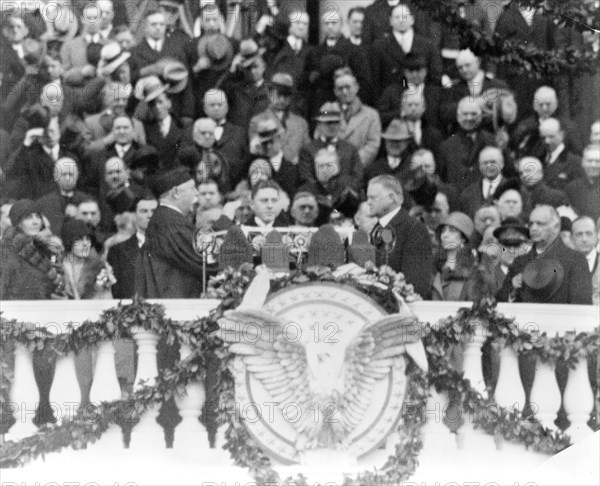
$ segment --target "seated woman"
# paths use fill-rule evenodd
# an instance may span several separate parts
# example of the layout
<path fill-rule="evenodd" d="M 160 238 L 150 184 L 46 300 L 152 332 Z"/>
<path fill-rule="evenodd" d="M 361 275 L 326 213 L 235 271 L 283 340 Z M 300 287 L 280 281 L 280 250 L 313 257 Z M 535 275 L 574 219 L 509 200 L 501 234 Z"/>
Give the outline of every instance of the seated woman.
<path fill-rule="evenodd" d="M 448 215 L 437 228 L 437 234 L 440 244 L 442 256 L 436 264 L 437 271 L 433 283 L 433 300 L 442 300 L 455 301 L 466 300 L 468 287 L 466 284 L 470 277 L 474 262 L 470 242 L 474 228 L 473 222 L 465 213 L 453 212 Z"/>

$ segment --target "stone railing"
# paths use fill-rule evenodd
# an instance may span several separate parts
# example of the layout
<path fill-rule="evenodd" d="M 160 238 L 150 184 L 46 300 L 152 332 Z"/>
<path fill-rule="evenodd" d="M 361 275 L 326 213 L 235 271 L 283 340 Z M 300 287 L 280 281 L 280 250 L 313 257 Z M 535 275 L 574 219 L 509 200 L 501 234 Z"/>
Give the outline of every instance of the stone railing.
<path fill-rule="evenodd" d="M 560 409 L 564 410 L 569 424 L 567 432 L 575 443 L 594 433 L 587 424 L 594 407 L 594 390 L 591 386 L 587 360 L 580 360 L 575 369 L 569 371 L 562 394 L 553 367 L 540 362 L 535 365 L 535 376 L 527 396 L 520 377 L 518 356 L 508 347 L 500 354 L 500 367 L 494 398 L 500 406 L 523 408 L 527 401 L 535 415 L 546 427 L 555 428 L 554 422 Z M 449 400 L 432 390 L 431 400 L 427 408 L 424 448 L 420 464 L 438 463 L 441 455 L 453 461 L 451 451 L 470 451 L 474 454 L 490 453 L 503 446 L 474 428 L 466 416 L 454 435 L 443 419 Z M 591 331 L 598 326 L 598 308 L 590 306 L 501 304 L 498 310 L 508 316 L 514 316 L 521 329 L 537 329 L 553 336 L 569 331 Z M 38 324 L 53 332 L 61 332 L 68 323 L 97 319 L 103 310 L 116 306 L 118 301 L 70 301 L 2 302 L 2 309 L 4 317 Z M 37 430 L 33 422 L 35 409 L 41 397 L 36 384 L 31 353 L 24 346 L 16 345 L 14 377 L 10 395 L 12 412 L 16 421 L 6 435 L 5 439 L 17 439 L 30 435 Z M 174 449 L 191 458 L 201 451 L 209 451 L 207 432 L 198 420 L 205 398 L 204 386 L 198 383 L 189 386 L 187 395 L 175 401 L 183 421 L 175 429 Z M 81 398 L 73 355 L 59 358 L 49 397 L 56 416 L 74 413 Z M 121 395 L 114 359 L 115 349 L 112 342 L 98 343 L 90 399 L 94 403 L 119 399 Z M 164 432 L 156 421 L 158 409 L 148 410 L 133 429 L 128 453 L 165 449 Z M 157 375 L 157 336 L 141 329 L 133 334 L 137 345 L 137 370 L 135 381 L 152 381 Z M 164 304 L 167 316 L 175 320 L 189 320 L 207 315 L 219 302 L 214 300 L 161 300 L 152 302 Z M 481 346 L 485 338 L 482 331 L 466 344 L 462 359 L 465 375 L 478 390 L 485 392 L 483 376 Z M 443 318 L 454 315 L 460 307 L 470 307 L 466 302 L 418 302 L 411 305 L 421 321 L 434 323 Z M 122 450 L 123 444 L 120 428 L 114 425 L 96 446 L 106 451 Z M 512 465 L 527 456 L 522 448 L 511 455 Z M 182 358 L 191 351 L 183 346 Z M 223 441 L 217 433 L 217 446 Z M 392 442 L 382 454 L 389 452 Z"/>

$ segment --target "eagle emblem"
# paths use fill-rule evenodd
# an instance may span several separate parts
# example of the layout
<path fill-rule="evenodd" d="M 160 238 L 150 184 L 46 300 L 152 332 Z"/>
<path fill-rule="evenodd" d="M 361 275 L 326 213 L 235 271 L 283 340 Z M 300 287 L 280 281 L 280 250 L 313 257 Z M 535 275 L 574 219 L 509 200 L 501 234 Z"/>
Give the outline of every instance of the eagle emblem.
<path fill-rule="evenodd" d="M 289 312 L 277 315 L 265 309 L 241 307 L 235 310 L 226 311 L 219 320 L 220 334 L 230 352 L 236 356 L 237 366 L 247 375 L 245 380 L 236 381 L 236 389 L 246 383 L 257 383 L 282 415 L 292 408 L 295 412 L 291 420 L 286 420 L 293 430 L 289 437 L 289 443 L 297 454 L 318 449 L 352 450 L 353 433 L 374 415 L 370 409 L 379 407 L 380 388 L 386 387 L 394 369 L 404 379 L 405 354 L 416 356 L 415 363 L 426 368 L 416 317 L 411 313 L 371 315 L 372 321 L 366 320 L 346 329 L 343 322 L 337 323 L 338 331 L 332 340 L 330 335 L 325 338 L 315 339 L 315 334 L 304 332 L 300 338 L 297 332 L 290 332 Z M 334 296 L 343 295 L 344 290 L 324 286 Z M 388 400 L 401 403 L 392 404 L 392 408 L 403 404 L 401 398 Z M 327 303 L 319 302 L 324 311 L 316 313 L 321 315 L 326 312 Z M 299 298 L 299 305 L 307 308 L 307 300 Z M 341 305 L 333 298 L 331 306 Z M 295 318 L 293 326 L 299 326 Z M 337 317 L 347 317 L 342 313 Z"/>

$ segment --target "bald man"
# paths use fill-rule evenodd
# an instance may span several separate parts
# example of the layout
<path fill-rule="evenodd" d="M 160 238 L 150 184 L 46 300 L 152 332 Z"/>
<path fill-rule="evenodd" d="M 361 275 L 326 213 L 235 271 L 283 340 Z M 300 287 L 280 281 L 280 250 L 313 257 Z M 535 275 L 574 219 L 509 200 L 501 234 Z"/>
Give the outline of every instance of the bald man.
<path fill-rule="evenodd" d="M 439 154 L 438 174 L 444 181 L 455 185 L 460 192 L 470 184 L 477 181 L 480 176 L 478 168 L 478 154 L 484 146 L 495 146 L 494 136 L 480 127 L 482 119 L 482 111 L 478 102 L 474 98 L 466 97 L 458 102 L 456 113 L 456 120 L 459 127 L 452 136 L 448 138 L 440 145 Z"/>
<path fill-rule="evenodd" d="M 441 108 L 444 125 L 448 126 L 454 124 L 456 109 L 459 101 L 465 97 L 469 97 L 475 98 L 479 97 L 486 91 L 493 88 L 502 89 L 508 89 L 507 84 L 502 80 L 490 77 L 485 73 L 481 67 L 481 60 L 469 49 L 465 49 L 460 51 L 456 60 L 456 65 L 460 78 L 448 91 L 446 101 Z"/>
<path fill-rule="evenodd" d="M 540 122 L 539 129 L 539 134 L 545 148 L 544 163 L 545 161 L 545 176 L 547 184 L 558 189 L 564 190 L 569 182 L 584 176 L 584 173 L 581 166 L 581 158 L 570 151 L 567 147 L 565 141 L 565 132 L 561 123 L 557 118 L 549 118 Z"/>
<path fill-rule="evenodd" d="M 203 105 L 206 116 L 214 120 L 217 125 L 215 132 L 215 141 L 214 148 L 220 152 L 229 165 L 232 184 L 234 186 L 245 177 L 245 173 L 249 162 L 249 148 L 248 136 L 243 127 L 240 127 L 228 121 L 227 117 L 229 110 L 228 100 L 225 92 L 219 89 L 210 89 L 204 94 Z"/>
<path fill-rule="evenodd" d="M 531 213 L 529 220 L 529 227 L 531 239 L 533 245 L 529 253 L 516 258 L 505 279 L 502 288 L 497 295 L 499 301 L 566 304 L 592 304 L 592 287 L 591 276 L 586 257 L 582 254 L 565 246 L 560 237 L 560 217 L 553 207 L 546 205 L 538 205 Z M 564 271 L 562 278 L 557 276 L 562 272 L 556 271 L 557 279 L 555 290 L 543 292 L 534 292 L 523 283 L 523 273 L 528 264 L 536 260 L 551 260 L 550 264 L 556 266 L 556 261 Z"/>

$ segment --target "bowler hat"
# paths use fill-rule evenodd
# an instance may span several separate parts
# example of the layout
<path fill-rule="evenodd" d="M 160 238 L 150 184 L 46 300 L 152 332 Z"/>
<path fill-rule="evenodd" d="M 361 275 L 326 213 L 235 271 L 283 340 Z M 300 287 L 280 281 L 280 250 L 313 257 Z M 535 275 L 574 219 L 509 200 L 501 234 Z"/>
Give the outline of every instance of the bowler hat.
<path fill-rule="evenodd" d="M 468 242 L 470 240 L 474 230 L 474 224 L 469 216 L 461 212 L 451 212 L 441 223 L 437 229 L 438 233 L 441 233 L 441 231 L 444 226 L 448 226 L 452 227 L 461 232 Z"/>
<path fill-rule="evenodd" d="M 135 151 L 133 156 L 129 163 L 129 167 L 133 170 L 139 168 L 145 168 L 149 170 L 149 171 L 153 171 L 157 169 L 159 165 L 159 156 L 158 152 L 156 148 L 150 145 L 140 147 Z"/>
<path fill-rule="evenodd" d="M 517 246 L 529 240 L 529 229 L 522 223 L 520 219 L 513 217 L 507 217 L 502 223 L 500 227 L 496 228 L 493 232 L 493 236 L 502 244 L 506 246 Z"/>
<path fill-rule="evenodd" d="M 334 102 L 327 102 L 320 107 L 319 115 L 315 119 L 316 121 L 321 122 L 339 122 L 342 120 L 342 116 L 341 109 L 338 103 Z"/>
<path fill-rule="evenodd" d="M 386 130 L 382 135 L 382 139 L 396 141 L 408 140 L 412 138 L 411 134 L 406 123 L 399 119 L 395 119 L 391 121 Z"/>
<path fill-rule="evenodd" d="M 555 259 L 545 258 L 538 258 L 527 264 L 522 273 L 523 285 L 525 296 L 529 293 L 534 297 L 538 299 L 549 300 L 557 291 L 563 282 L 564 278 L 564 269 L 561 263 Z"/>

